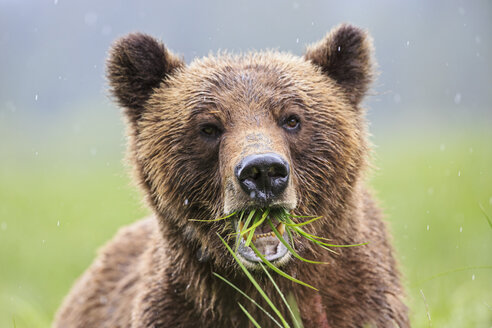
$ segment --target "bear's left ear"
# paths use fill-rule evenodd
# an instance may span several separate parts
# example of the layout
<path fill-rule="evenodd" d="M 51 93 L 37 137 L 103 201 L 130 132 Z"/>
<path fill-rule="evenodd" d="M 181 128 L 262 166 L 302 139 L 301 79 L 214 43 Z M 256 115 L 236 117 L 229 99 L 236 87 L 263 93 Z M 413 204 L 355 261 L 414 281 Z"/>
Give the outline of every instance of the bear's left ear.
<path fill-rule="evenodd" d="M 345 89 L 351 102 L 355 105 L 359 104 L 366 93 L 373 79 L 372 46 L 372 41 L 366 32 L 359 28 L 347 24 L 343 24 L 335 28 L 322 40 L 308 47 L 304 58 L 320 68 L 323 72 Z"/>
<path fill-rule="evenodd" d="M 158 41 L 151 36 L 139 33 L 132 33 L 116 41 L 112 47 L 107 62 L 107 76 L 111 88 L 111 92 L 115 97 L 120 106 L 124 107 L 127 115 L 133 122 L 140 118 L 146 102 L 152 94 L 153 90 L 159 86 L 163 81 L 179 68 L 184 66 L 184 62 L 169 52 L 162 43 Z"/>

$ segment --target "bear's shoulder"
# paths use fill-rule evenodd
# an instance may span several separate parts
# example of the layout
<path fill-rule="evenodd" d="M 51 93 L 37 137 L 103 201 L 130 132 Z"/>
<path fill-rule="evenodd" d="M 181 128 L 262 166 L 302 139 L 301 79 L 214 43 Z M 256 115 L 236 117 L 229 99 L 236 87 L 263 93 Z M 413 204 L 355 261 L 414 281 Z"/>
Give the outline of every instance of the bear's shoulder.
<path fill-rule="evenodd" d="M 131 303 L 137 293 L 141 278 L 139 274 L 140 270 L 134 269 L 142 264 L 146 251 L 151 244 L 153 234 L 158 228 L 157 220 L 153 217 L 148 217 L 127 226 L 120 228 L 114 237 L 98 251 L 98 256 L 87 271 L 78 279 L 73 288 L 73 292 L 64 300 L 55 320 L 54 327 L 127 327 L 131 319 Z M 116 301 L 122 299 L 126 300 L 123 302 Z M 73 326 L 74 322 L 78 326 Z"/>

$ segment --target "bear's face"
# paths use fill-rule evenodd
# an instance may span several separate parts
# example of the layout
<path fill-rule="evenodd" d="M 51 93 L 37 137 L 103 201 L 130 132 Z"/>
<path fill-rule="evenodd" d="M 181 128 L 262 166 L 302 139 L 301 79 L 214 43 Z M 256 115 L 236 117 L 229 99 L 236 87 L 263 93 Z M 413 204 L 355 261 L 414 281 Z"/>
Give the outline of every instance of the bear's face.
<path fill-rule="evenodd" d="M 286 210 L 301 215 L 323 215 L 328 222 L 351 195 L 365 161 L 365 136 L 363 115 L 358 107 L 371 79 L 370 46 L 364 31 L 345 25 L 331 32 L 324 40 L 308 49 L 304 58 L 273 52 L 255 53 L 239 56 L 223 54 L 194 61 L 187 67 L 155 40 L 145 35 L 133 34 L 116 42 L 108 64 L 108 75 L 114 96 L 126 110 L 131 136 L 130 154 L 135 166 L 138 180 L 144 188 L 150 204 L 165 222 L 167 232 L 182 236 L 193 247 L 206 250 L 217 265 L 226 265 L 225 250 L 215 233 L 226 237 L 237 230 L 238 214 L 226 220 L 209 223 L 189 221 L 195 219 L 216 219 L 234 212 L 270 209 L 271 213 Z M 255 246 L 275 265 L 288 263 L 289 252 L 271 232 L 271 228 L 266 223 L 255 231 Z M 242 261 L 252 268 L 260 260 L 242 240 L 237 253 Z M 290 240 L 281 223 L 276 221 L 278 230 L 301 252 L 310 248 L 295 239 Z M 324 224 L 321 219 L 314 226 Z"/>

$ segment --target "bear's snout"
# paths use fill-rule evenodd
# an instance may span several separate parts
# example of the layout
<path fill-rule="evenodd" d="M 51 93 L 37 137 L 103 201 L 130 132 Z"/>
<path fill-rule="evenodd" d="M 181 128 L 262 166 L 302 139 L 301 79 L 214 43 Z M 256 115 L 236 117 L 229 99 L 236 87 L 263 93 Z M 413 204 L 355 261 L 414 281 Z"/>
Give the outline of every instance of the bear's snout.
<path fill-rule="evenodd" d="M 281 156 L 275 153 L 268 153 L 264 154 L 254 154 L 244 157 L 235 168 L 235 175 L 241 188 L 250 198 L 263 203 L 267 203 L 280 196 L 284 191 L 288 185 L 290 169 L 287 161 Z"/>

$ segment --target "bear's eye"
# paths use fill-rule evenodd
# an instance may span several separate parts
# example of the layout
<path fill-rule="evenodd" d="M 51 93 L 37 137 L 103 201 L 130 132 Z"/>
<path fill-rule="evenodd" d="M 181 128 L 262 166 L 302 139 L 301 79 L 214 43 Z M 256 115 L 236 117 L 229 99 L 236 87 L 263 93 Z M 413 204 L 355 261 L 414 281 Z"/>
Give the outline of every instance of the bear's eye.
<path fill-rule="evenodd" d="M 300 122 L 299 118 L 295 115 L 290 115 L 284 122 L 283 127 L 288 130 L 292 131 L 294 130 L 298 130 L 300 127 Z"/>
<path fill-rule="evenodd" d="M 201 127 L 201 132 L 205 137 L 210 138 L 216 138 L 220 136 L 222 132 L 220 128 L 215 125 L 211 124 L 207 124 Z"/>

